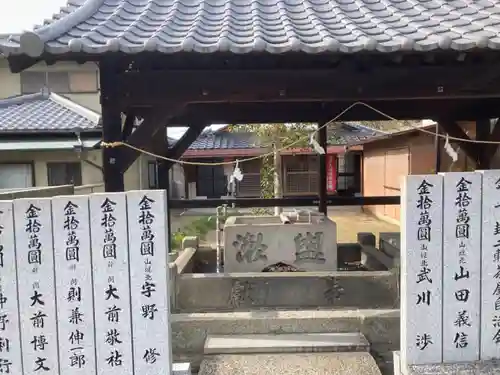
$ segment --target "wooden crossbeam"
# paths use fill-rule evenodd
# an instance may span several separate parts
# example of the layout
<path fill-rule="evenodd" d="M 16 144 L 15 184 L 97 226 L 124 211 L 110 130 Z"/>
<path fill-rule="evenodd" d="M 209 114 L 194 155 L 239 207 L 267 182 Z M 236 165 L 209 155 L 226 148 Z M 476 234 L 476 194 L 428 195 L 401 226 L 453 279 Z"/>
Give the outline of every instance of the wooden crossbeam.
<path fill-rule="evenodd" d="M 490 135 L 488 140 L 496 142 L 500 142 L 500 119 L 497 119 L 497 120 L 494 125 L 493 129 Z M 496 144 L 488 144 L 483 146 L 485 146 L 485 154 L 490 156 L 492 159 L 498 149 L 498 145 Z"/>
<path fill-rule="evenodd" d="M 184 71 L 180 70 L 145 72 L 128 72 L 121 75 L 118 83 L 122 101 L 128 105 L 147 105 L 162 103 L 170 98 L 185 102 L 196 103 L 257 102 L 275 101 L 360 100 L 381 99 L 390 100 L 416 98 L 461 98 L 500 96 L 500 85 L 490 84 L 484 87 L 472 89 L 465 85 L 472 79 L 486 75 L 491 71 L 491 64 L 472 66 L 461 65 L 445 68 L 441 67 L 387 68 L 379 68 L 365 72 L 347 72 L 343 69 L 290 71 L 291 70 L 244 70 Z M 500 82 L 500 78 L 487 76 L 489 80 L 495 79 Z M 408 83 L 401 85 L 402 80 Z"/>
<path fill-rule="evenodd" d="M 153 143 L 152 140 L 156 133 L 159 136 L 166 137 L 165 133 L 158 134 L 159 130 L 164 128 L 169 118 L 170 118 L 178 114 L 184 107 L 184 103 L 165 103 L 161 109 L 156 109 L 151 112 L 131 135 L 127 138 L 126 142 L 135 147 L 149 151 Z M 127 147 L 122 147 L 120 153 L 120 163 L 122 172 L 124 172 L 132 165 L 139 155 L 139 152 Z"/>
<path fill-rule="evenodd" d="M 170 119 L 170 124 L 192 124 L 197 122 L 216 123 L 238 123 L 242 124 L 261 123 L 304 122 L 315 122 L 319 118 L 327 118 L 331 119 L 357 101 L 337 101 L 335 102 L 314 102 L 292 103 L 287 102 L 241 103 L 191 104 L 180 115 Z M 363 101 L 382 112 L 399 119 L 444 118 L 453 112 L 455 118 L 463 120 L 475 120 L 478 113 L 490 118 L 500 117 L 500 97 L 499 99 L 451 100 L 446 99 L 436 100 L 367 101 Z M 386 116 L 363 105 L 357 105 L 342 115 L 341 120 L 345 121 L 368 120 L 372 121 L 381 120 L 387 120 Z"/>
<path fill-rule="evenodd" d="M 124 141 L 128 139 L 132 132 L 134 127 L 135 119 L 135 115 L 134 111 L 131 111 L 126 114 L 126 117 L 124 125 L 122 131 L 122 140 Z"/>
<path fill-rule="evenodd" d="M 166 156 L 171 159 L 180 159 L 184 153 L 199 136 L 207 124 L 192 124 L 187 130 L 184 134 L 173 146 L 168 148 Z M 161 162 L 168 171 L 174 162 L 165 160 Z"/>
<path fill-rule="evenodd" d="M 476 150 L 476 169 L 489 169 L 492 156 L 489 152 L 489 147 L 487 147 L 491 145 L 478 143 L 473 144 Z M 480 119 L 476 120 L 476 131 L 475 140 L 487 141 L 491 139 L 491 124 L 490 120 L 486 118 L 487 119 Z"/>

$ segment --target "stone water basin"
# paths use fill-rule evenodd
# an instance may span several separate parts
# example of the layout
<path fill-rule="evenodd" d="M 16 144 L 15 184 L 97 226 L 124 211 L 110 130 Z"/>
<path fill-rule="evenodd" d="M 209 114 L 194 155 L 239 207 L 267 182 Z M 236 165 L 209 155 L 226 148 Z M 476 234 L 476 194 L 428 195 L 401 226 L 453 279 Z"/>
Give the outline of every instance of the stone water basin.
<path fill-rule="evenodd" d="M 267 267 L 280 263 L 286 264 L 303 271 L 337 271 L 337 230 L 335 222 L 323 216 L 317 215 L 297 215 L 293 217 L 289 216 L 292 222 L 284 224 L 279 216 L 235 216 L 227 218 L 224 228 L 224 272 L 231 273 L 236 272 L 261 272 Z"/>

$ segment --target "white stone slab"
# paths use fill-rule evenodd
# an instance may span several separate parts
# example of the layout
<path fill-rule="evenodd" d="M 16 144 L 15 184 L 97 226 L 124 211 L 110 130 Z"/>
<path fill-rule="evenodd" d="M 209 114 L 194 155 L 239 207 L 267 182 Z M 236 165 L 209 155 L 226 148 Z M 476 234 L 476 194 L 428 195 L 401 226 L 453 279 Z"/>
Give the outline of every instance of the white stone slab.
<path fill-rule="evenodd" d="M 483 176 L 482 222 L 482 242 L 481 246 L 482 252 L 481 277 L 481 345 L 480 360 L 500 359 L 500 170 L 487 170 L 481 172 Z"/>
<path fill-rule="evenodd" d="M 129 229 L 129 238 L 131 273 L 131 293 L 134 361 L 135 374 L 147 375 L 170 374 L 172 370 L 172 356 L 170 326 L 170 308 L 169 304 L 170 296 L 168 285 L 168 260 L 167 256 L 169 249 L 167 238 L 166 216 L 167 210 L 166 206 L 167 202 L 165 190 L 149 190 L 145 191 L 132 191 L 127 193 L 127 206 Z"/>
<path fill-rule="evenodd" d="M 482 174 L 473 172 L 453 172 L 444 174 L 444 214 L 443 237 L 444 252 L 443 285 L 443 362 L 447 363 L 475 361 L 479 359 L 480 302 L 481 207 Z"/>
<path fill-rule="evenodd" d="M 191 364 L 189 363 L 173 363 L 172 369 L 173 371 L 173 375 L 191 375 Z"/>
<path fill-rule="evenodd" d="M 443 177 L 439 175 L 411 175 L 404 178 L 401 191 L 401 325 L 401 352 L 402 362 L 406 365 L 434 363 L 439 363 L 442 359 L 442 259 Z"/>
<path fill-rule="evenodd" d="M 88 196 L 71 196 L 52 198 L 52 216 L 53 224 L 54 256 L 57 282 L 56 287 L 60 362 L 60 375 L 91 375 L 96 374 L 95 349 L 95 338 L 92 269 L 90 234 L 89 201 Z"/>
<path fill-rule="evenodd" d="M 55 278 L 52 233 L 51 203 L 50 198 L 41 198 L 37 199 L 19 199 L 14 201 L 14 212 L 18 277 L 18 284 L 21 332 L 22 352 L 24 375 L 33 375 L 42 373 L 46 375 L 59 375 L 58 343 L 56 319 L 55 292 Z"/>
<path fill-rule="evenodd" d="M 90 195 L 90 211 L 91 233 L 95 313 L 97 368 L 99 375 L 131 375 L 133 371 L 133 364 L 131 338 L 130 294 L 126 200 L 125 193 L 105 193 Z"/>
<path fill-rule="evenodd" d="M 204 350 L 204 354 L 210 355 L 227 354 L 253 354 L 276 353 L 336 352 L 359 351 L 369 351 L 370 344 L 362 333 L 357 332 L 353 333 L 311 333 L 289 334 L 256 334 L 234 335 L 208 335 L 205 342 Z"/>
<path fill-rule="evenodd" d="M 22 374 L 20 334 L 17 286 L 17 278 L 14 235 L 13 208 L 12 201 L 0 201 L 0 374 Z"/>

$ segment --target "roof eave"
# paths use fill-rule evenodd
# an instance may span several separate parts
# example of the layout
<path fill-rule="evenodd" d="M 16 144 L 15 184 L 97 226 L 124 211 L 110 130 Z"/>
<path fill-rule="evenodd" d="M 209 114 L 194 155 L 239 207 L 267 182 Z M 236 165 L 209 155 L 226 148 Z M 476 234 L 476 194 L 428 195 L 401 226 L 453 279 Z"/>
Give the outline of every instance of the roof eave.
<path fill-rule="evenodd" d="M 79 115 L 86 118 L 93 123 L 97 125 L 101 123 L 101 115 L 66 98 L 55 93 L 50 93 L 50 99 L 73 112 L 77 113 Z"/>

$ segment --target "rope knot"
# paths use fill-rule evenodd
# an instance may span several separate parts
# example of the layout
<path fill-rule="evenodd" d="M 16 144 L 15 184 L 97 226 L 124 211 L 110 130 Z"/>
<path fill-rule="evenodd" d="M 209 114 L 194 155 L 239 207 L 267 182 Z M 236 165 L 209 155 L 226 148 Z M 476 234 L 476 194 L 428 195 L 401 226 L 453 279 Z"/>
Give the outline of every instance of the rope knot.
<path fill-rule="evenodd" d="M 123 142 L 115 141 L 117 142 L 101 142 L 101 146 L 105 148 L 114 148 L 123 145 Z"/>

